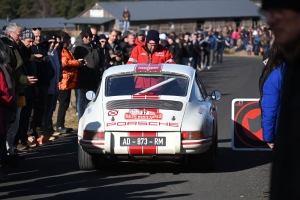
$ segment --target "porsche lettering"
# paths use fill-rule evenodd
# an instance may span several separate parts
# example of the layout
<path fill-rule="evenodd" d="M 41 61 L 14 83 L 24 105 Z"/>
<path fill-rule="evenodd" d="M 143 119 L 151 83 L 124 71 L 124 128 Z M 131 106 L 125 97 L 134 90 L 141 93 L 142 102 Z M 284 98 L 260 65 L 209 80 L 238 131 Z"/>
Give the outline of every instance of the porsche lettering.
<path fill-rule="evenodd" d="M 162 126 L 175 127 L 179 127 L 179 124 L 177 123 L 167 122 L 163 123 L 165 122 L 154 122 L 138 121 L 132 121 L 128 122 L 112 122 L 106 123 L 106 125 L 107 127 L 112 126 Z"/>

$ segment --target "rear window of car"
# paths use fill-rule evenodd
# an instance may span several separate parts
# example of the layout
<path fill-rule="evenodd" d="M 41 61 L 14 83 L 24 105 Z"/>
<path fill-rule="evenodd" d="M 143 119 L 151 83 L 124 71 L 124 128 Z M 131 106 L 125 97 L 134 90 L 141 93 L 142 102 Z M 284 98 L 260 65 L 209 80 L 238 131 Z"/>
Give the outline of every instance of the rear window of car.
<path fill-rule="evenodd" d="M 181 75 L 155 73 L 143 74 L 136 73 L 132 74 L 129 74 L 117 76 L 113 76 L 107 77 L 105 85 L 105 96 L 110 96 L 133 95 L 142 94 L 149 95 L 161 95 L 182 96 L 186 96 L 188 87 L 189 80 L 188 77 Z"/>

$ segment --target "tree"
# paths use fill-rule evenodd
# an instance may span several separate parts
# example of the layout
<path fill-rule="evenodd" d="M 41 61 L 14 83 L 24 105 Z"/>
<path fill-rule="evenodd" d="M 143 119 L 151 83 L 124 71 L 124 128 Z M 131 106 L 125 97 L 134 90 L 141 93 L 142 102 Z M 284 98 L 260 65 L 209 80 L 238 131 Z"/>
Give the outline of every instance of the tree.
<path fill-rule="evenodd" d="M 20 5 L 19 9 L 18 7 L 17 16 L 20 18 L 26 18 L 33 17 L 35 13 L 32 9 L 33 5 L 38 1 L 36 0 L 21 0 Z"/>
<path fill-rule="evenodd" d="M 81 12 L 85 9 L 85 2 L 81 0 L 72 0 L 71 7 L 71 8 L 68 13 L 67 18 L 72 18 L 79 14 Z"/>
<path fill-rule="evenodd" d="M 0 3 L 0 18 L 5 19 L 8 17 L 11 19 L 16 18 L 18 18 L 17 11 L 20 5 L 20 1 L 18 0 L 1 0 Z"/>

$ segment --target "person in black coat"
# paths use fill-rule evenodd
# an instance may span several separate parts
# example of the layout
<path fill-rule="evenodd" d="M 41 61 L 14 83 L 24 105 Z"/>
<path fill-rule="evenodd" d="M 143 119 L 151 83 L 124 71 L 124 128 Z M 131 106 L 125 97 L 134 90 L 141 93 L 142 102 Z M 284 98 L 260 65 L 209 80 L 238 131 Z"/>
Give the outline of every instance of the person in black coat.
<path fill-rule="evenodd" d="M 176 63 L 177 64 L 182 64 L 182 55 L 181 50 L 179 44 L 175 42 L 175 38 L 173 37 L 168 37 L 168 44 L 169 42 L 168 48 L 173 56 L 174 60 Z"/>
<path fill-rule="evenodd" d="M 195 34 L 193 34 L 192 44 L 193 46 L 193 58 L 192 67 L 195 69 L 197 69 L 197 65 L 199 68 L 200 64 L 200 45 L 198 40 L 198 36 L 196 32 Z"/>

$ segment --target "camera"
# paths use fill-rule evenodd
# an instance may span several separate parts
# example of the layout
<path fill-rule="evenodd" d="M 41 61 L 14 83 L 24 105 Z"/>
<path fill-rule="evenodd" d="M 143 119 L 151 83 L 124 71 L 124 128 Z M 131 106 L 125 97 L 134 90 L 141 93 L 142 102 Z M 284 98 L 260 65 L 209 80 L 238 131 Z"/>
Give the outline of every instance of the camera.
<path fill-rule="evenodd" d="M 50 61 L 49 57 L 47 56 L 43 56 L 41 59 L 41 61 Z"/>

